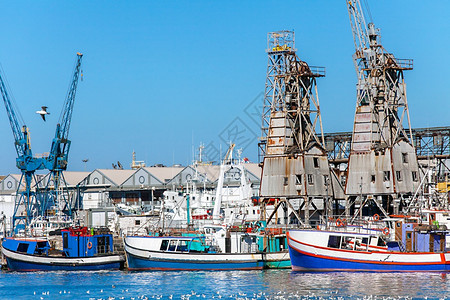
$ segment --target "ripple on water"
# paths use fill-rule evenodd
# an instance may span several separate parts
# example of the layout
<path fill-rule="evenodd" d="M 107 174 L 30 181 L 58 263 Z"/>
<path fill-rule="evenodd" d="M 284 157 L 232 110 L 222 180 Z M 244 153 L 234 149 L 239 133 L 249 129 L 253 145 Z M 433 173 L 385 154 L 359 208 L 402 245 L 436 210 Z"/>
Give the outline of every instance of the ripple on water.
<path fill-rule="evenodd" d="M 0 273 L 0 299 L 116 299 L 225 299 L 406 299 L 419 298 L 446 299 L 450 287 L 447 274 L 435 273 L 348 273 L 344 272 L 328 273 L 305 273 L 288 270 L 269 270 L 265 271 L 232 271 L 210 272 L 131 272 L 109 271 L 85 272 L 42 272 L 30 273 L 4 272 Z"/>

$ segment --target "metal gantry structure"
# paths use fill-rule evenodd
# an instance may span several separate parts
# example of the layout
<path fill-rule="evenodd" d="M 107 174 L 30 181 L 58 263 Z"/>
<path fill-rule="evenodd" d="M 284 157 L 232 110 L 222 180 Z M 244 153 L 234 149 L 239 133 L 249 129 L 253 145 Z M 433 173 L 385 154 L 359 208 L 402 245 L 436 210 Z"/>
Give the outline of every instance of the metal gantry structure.
<path fill-rule="evenodd" d="M 377 212 L 387 215 L 391 213 L 398 213 L 407 203 L 419 186 L 419 173 L 417 159 L 412 140 L 412 132 L 404 128 L 411 128 L 403 72 L 413 68 L 413 60 L 405 59 L 398 59 L 391 53 L 387 52 L 380 42 L 380 32 L 372 22 L 367 23 L 362 5 L 359 0 L 346 0 L 355 46 L 355 51 L 353 58 L 358 79 L 357 86 L 357 99 L 346 187 L 346 193 L 349 199 L 345 209 L 351 209 L 350 214 L 356 209 L 368 208 L 368 213 Z M 407 127 L 402 124 L 407 123 Z"/>
<path fill-rule="evenodd" d="M 445 127 L 412 128 L 411 130 L 415 149 L 418 160 L 431 159 L 447 160 L 450 159 L 450 126 Z M 325 143 L 327 148 L 329 161 L 334 164 L 347 163 L 351 150 L 352 132 L 334 132 L 332 133 L 324 133 Z M 410 129 L 406 129 L 407 133 Z"/>
<path fill-rule="evenodd" d="M 77 59 L 75 69 L 64 106 L 62 116 L 57 126 L 50 153 L 48 157 L 34 157 L 31 148 L 29 131 L 27 125 L 19 123 L 18 115 L 11 100 L 10 94 L 0 73 L 0 89 L 10 124 L 13 132 L 15 148 L 17 153 L 16 165 L 21 172 L 21 176 L 17 190 L 12 223 L 13 233 L 15 229 L 25 228 L 29 225 L 32 219 L 40 216 L 44 217 L 46 211 L 50 204 L 50 200 L 57 203 L 59 186 L 62 175 L 62 171 L 66 170 L 70 145 L 70 140 L 68 140 L 68 136 L 78 81 L 80 73 L 82 54 L 77 52 Z M 38 181 L 36 177 L 36 171 L 45 169 L 50 171 L 53 181 L 53 187 L 52 192 L 48 185 L 46 189 L 39 189 Z M 70 206 L 64 205 L 66 214 L 71 214 Z M 34 182 L 35 189 L 31 188 Z M 48 179 L 47 184 L 52 181 Z"/>
<path fill-rule="evenodd" d="M 313 144 L 323 147 L 324 143 L 322 126 L 316 82 L 316 77 L 325 77 L 325 67 L 312 67 L 297 57 L 295 46 L 295 32 L 286 30 L 268 33 L 268 63 L 262 119 L 262 137 L 261 150 L 263 154 L 290 154 L 304 152 Z M 280 135 L 283 139 L 283 143 L 276 146 L 267 143 L 270 135 L 274 137 L 273 133 L 269 133 L 271 120 L 280 117 L 287 120 L 282 128 L 289 128 Z M 319 133 L 316 135 L 316 127 L 319 127 Z M 269 153 L 265 152 L 270 149 Z"/>
<path fill-rule="evenodd" d="M 308 226 L 310 206 L 315 207 L 313 199 L 320 198 L 322 202 L 327 196 L 326 189 L 330 175 L 324 141 L 316 82 L 316 78 L 325 76 L 325 69 L 320 67 L 311 67 L 305 62 L 299 59 L 296 53 L 294 31 L 279 31 L 268 33 L 268 65 L 262 119 L 262 137 L 260 145 L 260 150 L 264 156 L 260 195 L 265 202 L 275 198 L 277 202 L 273 214 L 268 218 L 269 222 L 280 205 L 284 205 L 285 212 L 289 206 L 302 224 Z M 291 199 L 301 202 L 299 209 L 294 209 L 291 203 Z M 297 215 L 304 211 L 304 218 Z"/>
<path fill-rule="evenodd" d="M 13 226 L 22 223 L 26 224 L 29 219 L 33 216 L 33 213 L 38 205 L 36 202 L 35 192 L 31 188 L 32 181 L 37 182 L 35 174 L 35 170 L 40 170 L 44 168 L 44 160 L 33 156 L 31 148 L 28 127 L 24 124 L 21 125 L 12 103 L 11 98 L 3 78 L 0 73 L 0 88 L 3 100 L 14 137 L 16 153 L 17 153 L 16 166 L 20 169 L 22 174 L 20 179 L 15 202 L 13 222 Z M 21 206 L 23 211 L 18 211 Z"/>
<path fill-rule="evenodd" d="M 71 200 L 67 194 L 60 189 L 61 184 L 65 185 L 66 184 L 63 173 L 67 168 L 68 162 L 68 158 L 71 142 L 68 138 L 77 88 L 81 72 L 81 65 L 83 54 L 77 52 L 77 58 L 70 85 L 68 91 L 66 99 L 64 103 L 61 115 L 56 127 L 55 137 L 53 139 L 49 156 L 47 157 L 48 169 L 50 172 L 50 176 L 47 180 L 43 195 L 45 200 L 44 201 L 45 206 L 46 206 L 52 203 L 58 202 L 62 211 L 67 215 L 72 215 L 72 207 L 76 207 L 76 203 L 72 205 Z"/>

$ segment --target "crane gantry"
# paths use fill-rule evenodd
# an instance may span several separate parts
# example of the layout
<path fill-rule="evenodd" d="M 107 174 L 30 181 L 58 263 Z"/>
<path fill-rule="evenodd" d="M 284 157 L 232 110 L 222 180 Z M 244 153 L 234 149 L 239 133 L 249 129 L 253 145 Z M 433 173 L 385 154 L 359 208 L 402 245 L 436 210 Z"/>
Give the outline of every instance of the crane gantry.
<path fill-rule="evenodd" d="M 80 73 L 82 54 L 77 52 L 77 59 L 75 68 L 72 79 L 64 106 L 60 121 L 57 125 L 55 136 L 52 143 L 50 154 L 45 157 L 35 157 L 32 152 L 30 142 L 29 130 L 27 126 L 19 122 L 18 115 L 12 103 L 10 94 L 0 73 L 0 90 L 14 137 L 14 143 L 17 155 L 16 164 L 17 168 L 21 171 L 21 176 L 17 190 L 12 223 L 13 230 L 22 224 L 24 229 L 34 217 L 44 216 L 49 204 L 49 198 L 53 198 L 54 202 L 58 200 L 58 190 L 62 173 L 67 167 L 68 155 L 71 141 L 68 138 L 68 136 L 77 86 Z M 40 193 L 35 172 L 39 170 L 49 170 L 53 179 L 54 189 L 48 194 L 36 196 Z M 66 207 L 65 213 L 71 215 L 70 205 Z M 50 190 L 48 187 L 43 191 L 48 193 Z M 35 190 L 32 189 L 33 180 L 35 185 Z"/>
<path fill-rule="evenodd" d="M 77 59 L 68 92 L 59 121 L 57 124 L 55 135 L 52 142 L 50 153 L 47 159 L 47 168 L 50 172 L 50 177 L 47 181 L 44 196 L 44 208 L 51 202 L 59 199 L 62 205 L 61 209 L 68 215 L 72 215 L 70 200 L 66 194 L 60 193 L 59 184 L 65 184 L 63 173 L 67 168 L 68 162 L 68 158 L 71 142 L 68 138 L 72 116 L 77 87 L 81 72 L 81 65 L 83 54 L 77 52 Z M 49 187 L 52 182 L 53 184 L 53 189 Z"/>
<path fill-rule="evenodd" d="M 371 203 L 377 206 L 374 210 L 386 215 L 390 212 L 397 212 L 405 206 L 414 191 L 418 188 L 419 176 L 417 159 L 411 137 L 411 129 L 407 133 L 402 123 L 407 122 L 407 127 L 411 128 L 406 94 L 406 88 L 403 71 L 413 69 L 413 63 L 412 59 L 397 59 L 393 54 L 386 51 L 380 40 L 380 30 L 376 28 L 373 22 L 366 23 L 366 17 L 360 0 L 346 0 L 355 47 L 353 58 L 356 72 L 358 77 L 357 88 L 357 99 L 351 148 L 349 159 L 346 193 L 350 198 L 349 203 L 351 210 L 357 198 L 360 200 L 359 209 Z"/>

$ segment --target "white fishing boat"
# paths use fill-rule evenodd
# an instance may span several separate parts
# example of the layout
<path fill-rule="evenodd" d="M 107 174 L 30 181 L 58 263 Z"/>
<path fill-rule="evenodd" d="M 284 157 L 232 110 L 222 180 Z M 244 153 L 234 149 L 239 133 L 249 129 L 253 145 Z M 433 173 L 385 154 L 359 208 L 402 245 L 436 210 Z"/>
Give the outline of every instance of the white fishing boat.
<path fill-rule="evenodd" d="M 449 231 L 428 225 L 419 224 L 416 219 L 396 220 L 392 236 L 388 227 L 373 231 L 367 230 L 360 232 L 353 230 L 348 231 L 342 228 L 338 230 L 290 230 L 287 235 L 292 269 L 299 271 L 422 271 L 448 271 L 450 267 L 450 255 L 445 246 Z"/>

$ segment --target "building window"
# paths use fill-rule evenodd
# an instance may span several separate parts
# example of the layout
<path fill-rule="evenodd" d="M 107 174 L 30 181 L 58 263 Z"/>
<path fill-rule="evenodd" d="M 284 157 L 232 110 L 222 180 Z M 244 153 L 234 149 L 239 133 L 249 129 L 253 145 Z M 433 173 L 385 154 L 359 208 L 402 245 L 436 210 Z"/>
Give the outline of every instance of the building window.
<path fill-rule="evenodd" d="M 284 186 L 287 186 L 288 184 L 288 177 L 284 177 Z"/>
<path fill-rule="evenodd" d="M 302 176 L 301 174 L 297 174 L 296 177 L 296 185 L 301 185 L 302 183 Z"/>
<path fill-rule="evenodd" d="M 135 225 L 138 226 L 140 225 L 140 220 L 135 220 Z"/>
<path fill-rule="evenodd" d="M 376 179 L 376 176 L 375 175 L 371 175 L 371 182 L 374 183 L 375 183 Z"/>
<path fill-rule="evenodd" d="M 403 163 L 408 163 L 408 153 L 402 153 L 402 159 Z"/>
<path fill-rule="evenodd" d="M 414 182 L 417 182 L 418 180 L 417 171 L 412 171 L 412 178 Z"/>
<path fill-rule="evenodd" d="M 317 157 L 313 157 L 313 163 L 315 168 L 319 168 L 319 159 Z"/>
<path fill-rule="evenodd" d="M 308 174 L 307 177 L 308 183 L 309 185 L 313 185 L 314 184 L 313 179 L 313 175 L 312 174 Z"/>
<path fill-rule="evenodd" d="M 327 181 L 329 180 L 328 175 L 323 175 L 324 183 L 325 186 L 328 186 L 329 182 Z"/>
<path fill-rule="evenodd" d="M 390 181 L 390 171 L 384 171 L 384 174 L 383 181 Z"/>
<path fill-rule="evenodd" d="M 342 175 L 340 179 L 341 185 L 344 186 L 346 185 L 346 176 L 344 175 Z"/>
<path fill-rule="evenodd" d="M 397 181 L 402 181 L 401 171 L 396 171 L 396 175 Z"/>

